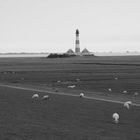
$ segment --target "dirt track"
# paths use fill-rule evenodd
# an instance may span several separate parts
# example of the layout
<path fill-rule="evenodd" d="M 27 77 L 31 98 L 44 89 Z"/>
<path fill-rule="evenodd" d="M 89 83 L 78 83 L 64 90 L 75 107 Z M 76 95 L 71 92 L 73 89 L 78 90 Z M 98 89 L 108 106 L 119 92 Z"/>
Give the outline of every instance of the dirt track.
<path fill-rule="evenodd" d="M 73 96 L 79 97 L 79 93 L 75 93 L 77 94 L 70 92 L 72 93 L 56 92 L 52 91 L 43 89 L 38 89 L 41 87 L 35 87 L 33 88 L 32 86 L 32 88 L 28 86 L 29 87 L 27 87 L 23 85 L 18 86 L 20 85 L 10 85 L 10 84 L 8 85 L 4 84 L 0 84 L 0 86 L 10 88 L 23 90 L 32 91 L 47 93 L 60 95 Z M 96 96 L 98 95 L 93 93 L 92 96 L 89 96 L 85 94 L 84 98 L 89 99 L 101 101 L 108 102 L 123 104 L 124 104 L 124 102 L 130 99 L 125 98 L 121 99 L 119 98 L 120 100 L 117 100 L 113 97 L 109 95 L 110 96 L 103 96 L 105 97 L 100 96 Z M 139 106 L 140 108 L 140 104 L 136 103 L 134 102 L 136 102 L 134 98 L 133 101 L 131 100 L 133 103 L 132 105 L 137 106 Z M 124 101 L 119 101 L 121 100 L 125 100 Z"/>

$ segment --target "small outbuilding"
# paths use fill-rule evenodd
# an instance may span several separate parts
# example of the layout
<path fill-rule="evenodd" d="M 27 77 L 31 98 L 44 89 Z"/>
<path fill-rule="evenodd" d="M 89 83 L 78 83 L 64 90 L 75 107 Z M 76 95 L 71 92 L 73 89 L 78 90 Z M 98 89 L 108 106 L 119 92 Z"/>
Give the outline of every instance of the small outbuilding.
<path fill-rule="evenodd" d="M 84 51 L 81 52 L 82 55 L 90 55 L 90 53 L 86 48 L 82 50 Z"/>
<path fill-rule="evenodd" d="M 71 55 L 75 54 L 73 50 L 71 49 L 69 49 L 66 53 L 70 55 Z"/>

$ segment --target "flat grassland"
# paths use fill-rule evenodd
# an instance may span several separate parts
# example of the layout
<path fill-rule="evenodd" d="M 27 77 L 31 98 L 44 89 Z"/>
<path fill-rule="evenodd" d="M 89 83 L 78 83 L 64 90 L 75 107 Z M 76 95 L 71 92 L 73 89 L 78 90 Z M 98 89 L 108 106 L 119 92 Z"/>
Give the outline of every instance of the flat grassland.
<path fill-rule="evenodd" d="M 140 106 L 133 106 L 128 110 L 124 108 L 122 104 L 120 104 L 91 100 L 82 98 L 50 94 L 50 100 L 44 101 L 40 99 L 36 100 L 30 99 L 35 92 L 36 91 L 27 91 L 3 87 L 0 87 L 0 139 L 11 140 L 39 140 L 93 140 L 140 140 Z M 74 94 L 78 94 L 81 92 L 88 93 L 89 96 L 97 96 L 106 98 L 111 97 L 112 100 L 119 99 L 129 99 L 139 104 L 140 102 L 140 56 L 123 56 L 117 57 L 84 57 L 62 58 L 53 59 L 43 58 L 0 58 L 0 83 L 2 84 L 26 86 L 31 86 L 37 88 L 53 90 L 56 92 L 62 91 L 66 93 L 70 92 Z M 120 120 L 119 124 L 114 124 L 112 120 L 112 113 L 117 112 L 120 114 Z M 67 87 L 73 85 L 77 86 L 73 89 Z M 112 89 L 112 92 L 108 91 L 108 87 Z M 39 93 L 41 97 L 46 93 Z M 138 95 L 134 95 L 135 91 L 139 93 Z M 122 93 L 125 89 L 127 93 Z M 116 81 L 115 78 L 119 78 Z"/>

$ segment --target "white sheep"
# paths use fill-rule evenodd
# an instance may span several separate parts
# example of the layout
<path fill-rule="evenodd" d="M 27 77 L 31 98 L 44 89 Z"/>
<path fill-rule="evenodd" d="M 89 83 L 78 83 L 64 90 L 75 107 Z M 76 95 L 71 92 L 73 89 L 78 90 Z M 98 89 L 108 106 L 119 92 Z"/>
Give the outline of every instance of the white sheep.
<path fill-rule="evenodd" d="M 140 94 L 137 92 L 134 93 L 135 97 L 136 96 Z"/>
<path fill-rule="evenodd" d="M 128 101 L 126 102 L 130 105 L 132 105 L 132 101 Z"/>
<path fill-rule="evenodd" d="M 132 102 L 131 101 L 128 101 L 124 103 L 124 108 L 125 106 L 128 110 L 130 107 L 130 105 L 132 105 Z"/>
<path fill-rule="evenodd" d="M 110 88 L 107 90 L 111 92 L 113 90 Z"/>
<path fill-rule="evenodd" d="M 35 94 L 31 97 L 34 98 L 39 98 L 39 95 L 37 94 Z"/>
<path fill-rule="evenodd" d="M 70 85 L 72 86 L 68 86 L 68 88 L 75 88 L 77 86 L 74 85 Z"/>
<path fill-rule="evenodd" d="M 116 77 L 113 79 L 118 80 L 118 78 Z"/>
<path fill-rule="evenodd" d="M 119 114 L 117 113 L 113 113 L 112 117 L 115 123 L 118 123 L 119 121 Z"/>
<path fill-rule="evenodd" d="M 77 78 L 76 81 L 80 81 L 81 80 Z"/>
<path fill-rule="evenodd" d="M 121 93 L 127 93 L 127 91 L 125 90 Z"/>
<path fill-rule="evenodd" d="M 57 81 L 57 83 L 60 83 L 62 81 Z"/>
<path fill-rule="evenodd" d="M 47 100 L 51 97 L 49 95 L 45 95 L 41 98 L 44 100 Z"/>
<path fill-rule="evenodd" d="M 80 93 L 80 96 L 81 98 L 84 97 L 84 93 Z"/>

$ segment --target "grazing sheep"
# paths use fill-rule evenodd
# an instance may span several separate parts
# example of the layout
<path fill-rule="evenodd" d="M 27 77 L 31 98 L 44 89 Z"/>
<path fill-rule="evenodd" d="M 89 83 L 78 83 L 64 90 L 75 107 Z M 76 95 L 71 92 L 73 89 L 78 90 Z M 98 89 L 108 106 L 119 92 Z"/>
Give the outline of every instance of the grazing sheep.
<path fill-rule="evenodd" d="M 37 94 L 35 94 L 31 97 L 34 98 L 39 98 L 39 95 Z"/>
<path fill-rule="evenodd" d="M 118 78 L 116 77 L 113 79 L 118 80 Z"/>
<path fill-rule="evenodd" d="M 126 102 L 130 105 L 132 105 L 132 101 L 128 101 Z"/>
<path fill-rule="evenodd" d="M 62 81 L 57 81 L 57 83 L 60 83 Z"/>
<path fill-rule="evenodd" d="M 107 90 L 111 92 L 113 90 L 110 88 Z"/>
<path fill-rule="evenodd" d="M 80 81 L 80 79 L 76 79 L 76 81 Z"/>
<path fill-rule="evenodd" d="M 136 96 L 140 94 L 137 92 L 134 93 L 135 97 Z"/>
<path fill-rule="evenodd" d="M 128 101 L 124 103 L 124 108 L 125 106 L 128 110 L 130 107 L 130 105 L 132 105 L 132 102 L 131 101 Z"/>
<path fill-rule="evenodd" d="M 118 123 L 119 121 L 119 114 L 117 113 L 113 113 L 112 117 L 115 123 Z"/>
<path fill-rule="evenodd" d="M 41 98 L 44 100 L 46 100 L 50 99 L 50 96 L 49 95 L 45 95 Z"/>
<path fill-rule="evenodd" d="M 68 88 L 75 88 L 77 86 L 73 85 L 72 86 L 68 86 Z"/>
<path fill-rule="evenodd" d="M 125 90 L 121 93 L 127 93 L 127 91 Z"/>
<path fill-rule="evenodd" d="M 80 96 L 81 98 L 84 97 L 84 93 L 80 93 Z"/>

